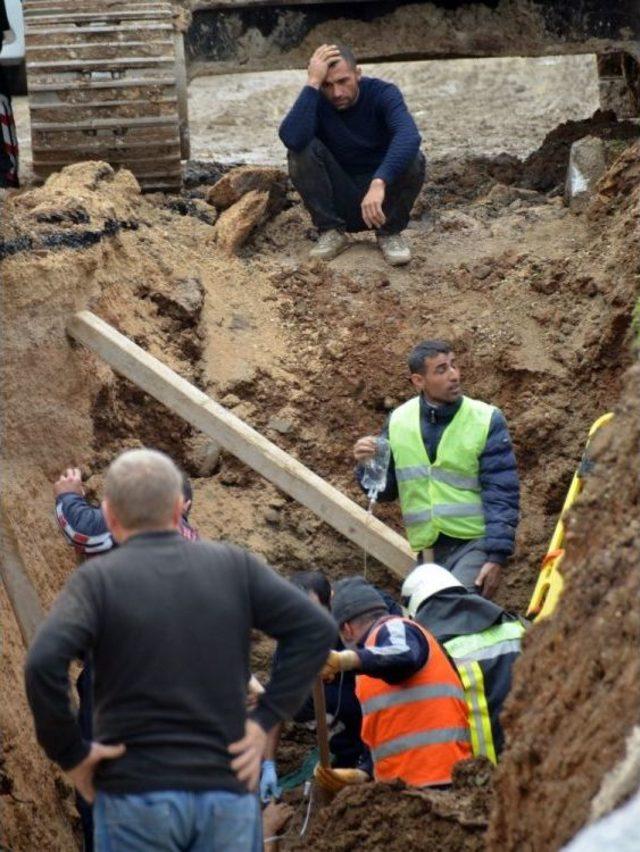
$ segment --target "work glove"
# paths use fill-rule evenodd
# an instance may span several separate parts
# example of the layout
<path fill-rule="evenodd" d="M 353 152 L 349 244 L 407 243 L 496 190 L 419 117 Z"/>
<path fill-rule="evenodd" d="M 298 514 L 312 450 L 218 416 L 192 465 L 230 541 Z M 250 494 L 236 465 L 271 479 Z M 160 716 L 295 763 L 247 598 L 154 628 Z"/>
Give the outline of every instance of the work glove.
<path fill-rule="evenodd" d="M 358 655 L 355 651 L 349 650 L 338 651 L 332 650 L 329 654 L 320 675 L 323 680 L 329 682 L 333 680 L 338 673 L 342 672 L 349 671 L 359 667 L 359 659 Z"/>
<path fill-rule="evenodd" d="M 344 768 L 334 769 L 323 767 L 319 763 L 315 765 L 314 773 L 314 777 L 316 781 L 323 789 L 333 793 L 337 793 L 345 787 L 362 784 L 370 780 L 369 775 L 362 770 L 353 768 Z"/>
<path fill-rule="evenodd" d="M 261 769 L 260 785 L 259 785 L 261 801 L 266 804 L 271 800 L 280 798 L 282 790 L 278 783 L 275 761 L 271 760 L 264 760 Z"/>

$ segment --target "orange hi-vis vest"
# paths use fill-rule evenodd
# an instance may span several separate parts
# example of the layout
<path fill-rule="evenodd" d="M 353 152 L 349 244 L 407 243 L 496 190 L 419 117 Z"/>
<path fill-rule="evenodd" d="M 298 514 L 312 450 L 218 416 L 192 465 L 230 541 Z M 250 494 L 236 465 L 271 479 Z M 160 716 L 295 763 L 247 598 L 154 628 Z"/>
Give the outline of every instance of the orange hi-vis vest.
<path fill-rule="evenodd" d="M 468 708 L 460 680 L 444 652 L 431 634 L 415 622 L 400 619 L 423 632 L 429 647 L 429 657 L 421 670 L 399 685 L 391 685 L 380 679 L 365 675 L 357 675 L 356 693 L 361 705 L 363 718 L 361 737 L 371 750 L 376 781 L 389 781 L 400 778 L 413 787 L 451 783 L 453 765 L 459 761 L 472 757 L 468 719 Z M 385 617 L 377 623 L 365 641 L 365 647 L 374 647 L 378 630 L 391 619 Z"/>

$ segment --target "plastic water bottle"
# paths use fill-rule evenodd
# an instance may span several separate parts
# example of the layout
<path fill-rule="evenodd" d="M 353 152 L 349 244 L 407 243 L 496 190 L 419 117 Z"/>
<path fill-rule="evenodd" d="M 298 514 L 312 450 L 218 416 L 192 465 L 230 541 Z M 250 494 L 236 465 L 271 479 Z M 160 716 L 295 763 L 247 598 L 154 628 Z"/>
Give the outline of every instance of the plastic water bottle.
<path fill-rule="evenodd" d="M 387 478 L 387 473 L 390 457 L 391 450 L 389 441 L 383 437 L 376 438 L 376 451 L 374 456 L 365 463 L 361 482 L 367 493 L 370 503 L 375 502 L 379 493 L 385 489 Z"/>

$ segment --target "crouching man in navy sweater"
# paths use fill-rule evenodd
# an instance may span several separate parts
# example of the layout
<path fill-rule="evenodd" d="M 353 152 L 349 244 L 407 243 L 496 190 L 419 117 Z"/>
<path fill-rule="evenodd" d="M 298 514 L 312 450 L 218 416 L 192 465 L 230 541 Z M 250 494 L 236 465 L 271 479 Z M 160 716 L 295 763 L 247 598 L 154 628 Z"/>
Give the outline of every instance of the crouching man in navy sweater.
<path fill-rule="evenodd" d="M 345 233 L 374 229 L 385 259 L 393 266 L 410 262 L 411 252 L 401 233 L 407 226 L 411 210 L 425 178 L 425 158 L 419 149 L 421 136 L 397 86 L 378 79 L 364 77 L 351 50 L 345 46 L 321 45 L 309 62 L 307 83 L 280 127 L 279 136 L 287 148 L 290 176 L 320 234 L 318 241 L 309 254 L 313 258 L 331 260 L 349 245 Z"/>

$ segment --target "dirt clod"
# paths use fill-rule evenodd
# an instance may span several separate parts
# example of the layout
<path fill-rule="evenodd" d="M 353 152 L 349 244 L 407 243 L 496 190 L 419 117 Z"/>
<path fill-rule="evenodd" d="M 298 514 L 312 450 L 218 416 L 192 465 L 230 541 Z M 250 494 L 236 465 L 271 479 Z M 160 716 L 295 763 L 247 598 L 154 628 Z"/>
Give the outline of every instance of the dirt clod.
<path fill-rule="evenodd" d="M 271 212 L 279 212 L 284 206 L 287 189 L 287 175 L 279 169 L 268 167 L 244 166 L 233 169 L 226 174 L 209 189 L 205 193 L 206 201 L 220 210 L 224 210 L 236 203 L 247 193 L 252 191 L 265 192 L 269 193 L 269 206 Z"/>
<path fill-rule="evenodd" d="M 215 232 L 218 245 L 226 254 L 235 254 L 249 237 L 251 233 L 266 217 L 269 203 L 269 193 L 265 191 L 250 190 L 238 201 L 224 211 L 218 220 Z"/>

